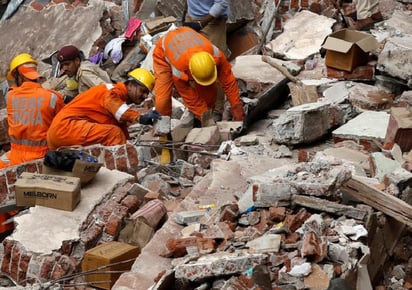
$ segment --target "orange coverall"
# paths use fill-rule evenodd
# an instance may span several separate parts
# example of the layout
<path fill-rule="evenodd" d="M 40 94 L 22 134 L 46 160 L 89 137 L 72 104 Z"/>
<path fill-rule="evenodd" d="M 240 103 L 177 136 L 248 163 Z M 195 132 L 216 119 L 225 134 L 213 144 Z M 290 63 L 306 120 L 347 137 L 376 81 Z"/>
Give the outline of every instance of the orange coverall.
<path fill-rule="evenodd" d="M 47 139 L 50 150 L 55 150 L 62 146 L 68 146 L 79 145 L 86 146 L 96 144 L 100 144 L 106 146 L 125 144 L 129 137 L 127 129 L 127 126 L 137 121 L 139 114 L 136 110 L 130 108 L 126 103 L 128 99 L 126 85 L 122 83 L 115 84 L 103 84 L 95 86 L 79 95 L 63 108 L 53 121 L 48 132 Z"/>
<path fill-rule="evenodd" d="M 56 91 L 48 90 L 41 87 L 41 84 L 34 82 L 24 82 L 20 87 L 13 86 L 8 93 L 7 107 L 10 142 L 11 144 L 11 150 L 0 157 L 0 169 L 36 159 L 43 158 L 48 149 L 47 142 L 47 131 L 55 115 L 63 108 L 64 104 L 62 95 Z"/>
<path fill-rule="evenodd" d="M 156 110 L 162 115 L 170 116 L 172 112 L 171 98 L 173 85 L 182 98 L 185 106 L 201 121 L 201 115 L 209 109 L 213 109 L 215 105 L 217 93 L 217 83 L 207 86 L 203 86 L 199 85 L 194 81 L 189 69 L 189 61 L 191 56 L 196 53 L 202 51 L 209 52 L 214 58 L 218 73 L 217 77 L 230 103 L 232 108 L 236 105 L 242 106 L 238 85 L 236 80 L 232 72 L 230 63 L 226 59 L 225 55 L 204 36 L 187 27 L 180 27 L 169 32 L 164 36 L 158 40 L 153 53 L 153 66 L 156 80 L 154 88 Z"/>
<path fill-rule="evenodd" d="M 14 229 L 14 222 L 6 223 L 8 224 L 2 224 L 5 222 L 10 218 L 19 213 L 19 211 L 18 210 L 14 210 L 7 213 L 0 213 L 0 240 L 6 237 L 2 235 L 4 235 L 8 232 Z"/>

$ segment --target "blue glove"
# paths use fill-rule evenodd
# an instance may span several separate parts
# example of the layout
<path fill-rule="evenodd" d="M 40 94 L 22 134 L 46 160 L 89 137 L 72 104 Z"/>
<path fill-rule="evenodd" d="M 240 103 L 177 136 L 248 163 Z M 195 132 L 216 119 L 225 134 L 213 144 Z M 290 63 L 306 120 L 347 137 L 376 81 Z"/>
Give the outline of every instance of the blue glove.
<path fill-rule="evenodd" d="M 140 124 L 147 125 L 153 125 L 153 120 L 159 120 L 161 119 L 161 115 L 155 110 L 152 110 L 145 114 L 140 116 L 139 121 Z"/>
<path fill-rule="evenodd" d="M 183 22 L 182 25 L 185 26 L 189 27 L 196 31 L 200 31 L 203 28 L 200 22 L 198 21 L 195 21 L 191 22 Z"/>

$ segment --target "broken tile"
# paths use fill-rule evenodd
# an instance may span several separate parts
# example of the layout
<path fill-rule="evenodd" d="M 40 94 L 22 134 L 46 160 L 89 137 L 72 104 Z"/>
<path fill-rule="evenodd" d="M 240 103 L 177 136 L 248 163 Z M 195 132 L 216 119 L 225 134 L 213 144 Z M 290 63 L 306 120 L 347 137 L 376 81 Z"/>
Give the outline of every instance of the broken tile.
<path fill-rule="evenodd" d="M 374 141 L 375 140 L 381 142 L 385 139 L 386 132 L 389 122 L 389 114 L 385 112 L 365 111 L 360 114 L 345 124 L 331 132 L 336 143 L 345 140 L 351 140 L 368 148 L 364 149 L 370 150 L 374 150 L 378 149 Z"/>
<path fill-rule="evenodd" d="M 259 253 L 274 252 L 278 252 L 280 247 L 281 237 L 281 235 L 273 234 L 267 234 L 263 236 L 253 240 L 249 241 L 246 245 L 251 253 Z"/>

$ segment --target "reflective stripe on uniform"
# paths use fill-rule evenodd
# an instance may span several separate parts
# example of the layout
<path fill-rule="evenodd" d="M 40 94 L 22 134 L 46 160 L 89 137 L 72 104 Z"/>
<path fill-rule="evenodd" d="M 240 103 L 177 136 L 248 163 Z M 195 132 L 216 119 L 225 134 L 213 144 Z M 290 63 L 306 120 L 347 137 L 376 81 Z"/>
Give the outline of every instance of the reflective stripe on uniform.
<path fill-rule="evenodd" d="M 112 84 L 107 83 L 105 84 L 107 89 L 110 90 L 114 88 L 114 85 Z"/>
<path fill-rule="evenodd" d="M 10 142 L 13 143 L 21 145 L 32 146 L 46 146 L 47 144 L 47 140 L 35 141 L 23 139 L 17 139 L 13 137 L 10 137 Z"/>
<path fill-rule="evenodd" d="M 10 159 L 8 157 L 8 153 L 3 154 L 1 157 L 0 155 L 0 160 L 5 163 L 10 163 Z"/>
<path fill-rule="evenodd" d="M 118 109 L 115 114 L 115 118 L 119 123 L 121 117 L 124 113 L 125 112 L 130 108 L 127 104 L 122 104 Z"/>
<path fill-rule="evenodd" d="M 214 45 L 213 46 L 213 55 L 214 57 L 218 57 L 219 55 L 219 48 Z"/>
<path fill-rule="evenodd" d="M 57 99 L 57 95 L 53 93 L 52 93 L 50 98 L 49 107 L 53 109 L 56 107 Z"/>
<path fill-rule="evenodd" d="M 180 78 L 182 74 L 183 73 L 174 66 L 172 65 L 171 64 L 172 74 L 178 78 Z"/>

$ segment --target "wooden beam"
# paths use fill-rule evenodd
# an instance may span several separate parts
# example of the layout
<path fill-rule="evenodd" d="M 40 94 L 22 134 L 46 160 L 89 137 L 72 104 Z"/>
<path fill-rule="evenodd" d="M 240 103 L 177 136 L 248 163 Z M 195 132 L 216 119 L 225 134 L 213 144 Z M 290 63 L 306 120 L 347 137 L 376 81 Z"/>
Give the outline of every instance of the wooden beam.
<path fill-rule="evenodd" d="M 379 190 L 365 183 L 356 177 L 353 177 L 340 188 L 343 192 L 387 215 L 386 221 L 381 228 L 375 220 L 368 229 L 368 242 L 371 252 L 368 264 L 368 270 L 371 281 L 375 282 L 381 278 L 383 269 L 386 261 L 393 253 L 394 248 L 402 234 L 406 226 L 412 226 L 412 206 L 402 200 L 395 197 L 385 192 Z"/>
<path fill-rule="evenodd" d="M 391 217 L 387 217 L 383 226 L 376 226 L 373 228 L 368 229 L 368 246 L 370 247 L 371 251 L 368 263 L 368 270 L 370 278 L 374 285 L 376 283 L 383 278 L 384 270 L 386 265 L 385 264 L 389 257 L 392 256 L 395 247 L 399 240 L 402 236 L 406 225 L 398 221 Z"/>
<path fill-rule="evenodd" d="M 378 210 L 400 222 L 410 227 L 412 226 L 412 206 L 408 204 L 402 200 L 395 197 L 385 192 L 379 190 L 365 183 L 361 180 L 355 177 L 353 177 L 341 186 L 341 191 L 345 193 L 350 195 L 360 201 Z"/>
<path fill-rule="evenodd" d="M 294 203 L 302 206 L 329 213 L 337 215 L 342 215 L 360 220 L 364 220 L 368 213 L 366 211 L 358 209 L 348 205 L 344 205 L 334 202 L 312 196 L 294 195 L 292 199 Z"/>

